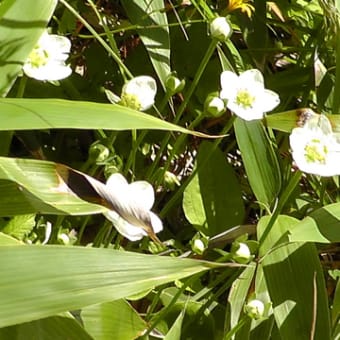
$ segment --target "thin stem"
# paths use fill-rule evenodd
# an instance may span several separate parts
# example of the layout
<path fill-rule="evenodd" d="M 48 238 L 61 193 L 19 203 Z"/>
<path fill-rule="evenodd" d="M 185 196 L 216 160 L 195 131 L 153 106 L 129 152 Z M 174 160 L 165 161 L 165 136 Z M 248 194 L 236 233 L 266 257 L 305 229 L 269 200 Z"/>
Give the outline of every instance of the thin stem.
<path fill-rule="evenodd" d="M 173 123 L 176 124 L 180 121 L 190 99 L 195 90 L 204 71 L 211 57 L 215 50 L 218 43 L 216 40 L 212 40 L 202 60 L 196 73 L 193 81 L 184 98 L 184 99 L 177 112 Z M 155 160 L 149 169 L 146 176 L 148 179 L 152 175 L 170 139 L 171 135 L 170 133 L 167 133 L 162 142 L 159 149 Z M 173 148 L 172 157 L 178 149 Z M 170 158 L 169 163 L 171 162 L 171 156 Z M 180 145 L 175 146 L 178 148 Z"/>
<path fill-rule="evenodd" d="M 124 64 L 120 58 L 113 50 L 105 41 L 80 14 L 69 4 L 64 0 L 58 0 L 88 29 L 103 47 L 112 57 L 122 70 L 124 71 L 123 76 L 124 78 L 124 72 L 129 78 L 133 78 L 133 76 L 126 66 Z"/>
<path fill-rule="evenodd" d="M 302 172 L 298 171 L 294 173 L 294 174 L 291 178 L 287 186 L 283 192 L 275 210 L 271 217 L 267 226 L 265 230 L 261 236 L 259 240 L 260 245 L 261 244 L 265 241 L 271 230 L 278 216 L 281 212 L 284 206 L 289 198 L 291 194 L 298 184 L 301 178 Z"/>
<path fill-rule="evenodd" d="M 200 167 L 198 167 L 193 171 L 192 175 L 185 180 L 181 185 L 174 195 L 172 197 L 166 204 L 162 210 L 159 215 L 162 217 L 164 217 L 181 196 L 183 193 L 185 189 L 190 182 L 192 178 L 197 172 L 201 167 L 205 166 L 205 164 L 209 161 L 210 157 L 210 156 L 220 143 L 222 139 L 223 138 L 219 138 L 214 141 L 214 142 L 212 146 L 211 151 L 207 158 L 201 163 Z M 235 118 L 233 115 L 225 126 L 221 133 L 222 136 L 228 133 L 228 131 L 232 128 Z"/>

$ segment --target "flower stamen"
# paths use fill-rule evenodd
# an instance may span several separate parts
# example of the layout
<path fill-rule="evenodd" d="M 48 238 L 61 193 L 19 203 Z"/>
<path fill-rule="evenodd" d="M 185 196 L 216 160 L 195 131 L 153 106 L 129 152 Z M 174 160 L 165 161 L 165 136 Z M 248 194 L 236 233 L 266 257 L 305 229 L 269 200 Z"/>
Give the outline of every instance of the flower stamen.
<path fill-rule="evenodd" d="M 308 163 L 311 163 L 326 164 L 327 155 L 328 153 L 328 149 L 326 145 L 322 143 L 319 139 L 312 139 L 305 147 L 304 149 L 305 153 L 305 158 Z"/>
<path fill-rule="evenodd" d="M 243 89 L 242 89 L 238 91 L 235 100 L 235 104 L 244 108 L 244 109 L 251 108 L 252 108 L 253 104 L 255 100 L 255 96 L 252 96 L 247 90 Z"/>

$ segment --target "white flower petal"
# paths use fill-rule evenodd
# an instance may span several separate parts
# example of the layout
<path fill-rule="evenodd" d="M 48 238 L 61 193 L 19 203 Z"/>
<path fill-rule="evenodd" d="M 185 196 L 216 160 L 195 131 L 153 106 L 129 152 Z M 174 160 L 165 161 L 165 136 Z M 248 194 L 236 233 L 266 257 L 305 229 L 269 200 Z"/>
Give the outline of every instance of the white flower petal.
<path fill-rule="evenodd" d="M 152 227 L 153 230 L 155 234 L 158 233 L 163 230 L 163 226 L 162 222 L 158 216 L 152 212 L 150 212 L 150 216 Z"/>
<path fill-rule="evenodd" d="M 141 228 L 133 225 L 129 223 L 117 214 L 117 213 L 113 211 L 109 211 L 104 213 L 104 214 L 113 224 L 120 234 L 127 238 L 131 241 L 136 241 L 141 239 L 145 236 L 147 236 L 147 233 Z"/>
<path fill-rule="evenodd" d="M 257 86 L 261 86 L 260 84 L 262 84 L 262 88 L 264 87 L 264 81 L 262 73 L 259 70 L 255 69 L 250 69 L 240 74 L 239 79 L 240 83 L 244 84 L 257 83 Z"/>
<path fill-rule="evenodd" d="M 220 78 L 221 86 L 220 98 L 224 99 L 228 99 L 232 97 L 236 92 L 238 85 L 239 80 L 237 75 L 234 73 L 230 71 L 223 71 L 221 74 Z"/>
<path fill-rule="evenodd" d="M 111 190 L 120 190 L 124 191 L 127 190 L 128 184 L 127 180 L 125 178 L 122 174 L 118 173 L 113 173 L 115 174 L 111 174 L 109 178 L 107 179 L 106 186 Z"/>
<path fill-rule="evenodd" d="M 138 181 L 131 183 L 129 186 L 129 193 L 135 202 L 139 205 L 149 211 L 152 207 L 155 199 L 154 190 L 151 184 L 145 181 Z"/>
<path fill-rule="evenodd" d="M 264 112 L 268 112 L 272 110 L 279 105 L 280 101 L 278 94 L 273 91 L 266 89 L 265 88 L 262 97 L 262 101 L 261 105 Z"/>

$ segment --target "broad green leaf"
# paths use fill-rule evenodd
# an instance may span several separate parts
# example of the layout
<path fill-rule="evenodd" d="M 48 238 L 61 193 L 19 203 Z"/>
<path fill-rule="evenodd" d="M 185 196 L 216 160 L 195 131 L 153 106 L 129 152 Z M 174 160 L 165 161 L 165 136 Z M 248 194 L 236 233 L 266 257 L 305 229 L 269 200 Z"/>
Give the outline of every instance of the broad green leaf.
<path fill-rule="evenodd" d="M 137 30 L 143 43 L 147 50 L 154 68 L 164 88 L 165 88 L 165 82 L 166 78 L 170 72 L 170 44 L 168 24 L 166 12 L 164 10 L 164 0 L 155 0 L 151 1 L 145 0 L 125 0 L 121 2 L 131 22 L 139 27 Z"/>
<path fill-rule="evenodd" d="M 6 95 L 16 78 L 29 54 L 33 48 L 46 26 L 57 4 L 57 0 L 18 0 L 14 1 L 8 0 L 2 0 L 0 8 L 0 37 L 1 45 L 0 60 L 1 64 L 0 83 L 0 97 Z"/>
<path fill-rule="evenodd" d="M 99 340 L 113 339 L 126 340 L 136 339 L 139 336 L 148 328 L 146 323 L 131 306 L 129 303 L 122 299 L 95 305 L 84 308 L 81 312 L 81 316 L 85 329 L 94 339 Z"/>
<path fill-rule="evenodd" d="M 93 339 L 84 329 L 76 319 L 68 313 L 64 313 L 63 315 L 55 316 L 7 327 L 0 328 L 0 340 L 16 339 L 35 340 L 54 340 L 58 339 L 79 340 L 89 340 Z"/>
<path fill-rule="evenodd" d="M 69 190 L 56 171 L 56 163 L 45 161 L 22 159 L 16 159 L 0 157 L 0 188 L 1 192 L 0 199 L 0 216 L 9 216 L 21 214 L 30 214 L 39 212 L 49 214 L 70 214 L 77 215 L 98 213 L 103 212 L 106 208 L 82 200 Z"/>
<path fill-rule="evenodd" d="M 55 99 L 34 99 L 12 98 L 0 98 L 0 113 L 1 121 L 0 130 L 20 130 L 43 129 L 59 128 L 88 129 L 124 130 L 139 129 L 150 129 L 174 131 L 208 137 L 207 135 L 190 131 L 181 127 L 167 122 L 147 114 L 120 105 L 89 102 L 63 100 Z"/>
<path fill-rule="evenodd" d="M 279 215 L 276 219 L 269 233 L 265 239 L 260 245 L 259 250 L 259 254 L 261 257 L 263 256 L 272 249 L 280 244 L 288 242 L 288 236 L 289 232 L 293 227 L 299 223 L 299 220 L 289 216 L 285 215 Z M 263 216 L 259 221 L 257 227 L 257 232 L 258 238 L 259 240 L 267 227 L 270 220 L 271 220 L 271 216 Z"/>
<path fill-rule="evenodd" d="M 301 221 L 293 225 L 292 226 L 289 231 L 290 233 L 289 237 L 290 241 L 299 241 L 310 242 L 327 243 L 340 242 L 340 203 L 335 203 L 323 207 L 313 212 L 308 216 Z"/>
<path fill-rule="evenodd" d="M 54 315 L 61 312 L 80 309 L 87 306 L 120 299 L 171 281 L 210 269 L 219 265 L 202 261 L 147 255 L 122 251 L 84 247 L 46 246 L 30 245 L 32 246 L 0 246 L 0 268 L 1 272 L 0 281 L 0 327 L 34 320 Z"/>
<path fill-rule="evenodd" d="M 263 206 L 269 209 L 275 201 L 281 188 L 281 177 L 280 170 L 276 154 L 260 121 L 245 121 L 237 117 L 234 123 L 236 137 L 246 171 L 249 182 L 258 202 Z"/>
<path fill-rule="evenodd" d="M 302 340 L 317 339 L 330 339 L 330 321 L 328 307 L 328 301 L 324 279 L 323 271 L 318 258 L 318 254 L 314 245 L 310 243 L 296 243 L 278 247 L 264 257 L 260 265 L 262 266 L 270 297 L 273 305 L 274 315 L 282 340 L 298 339 Z"/>
<path fill-rule="evenodd" d="M 203 142 L 198 151 L 197 162 L 196 166 L 197 170 L 191 181 L 184 191 L 183 202 L 183 208 L 187 219 L 200 231 L 207 235 L 212 236 L 220 233 L 236 225 L 242 223 L 244 216 L 244 208 L 241 191 L 237 178 L 232 167 L 227 161 L 225 155 L 218 149 L 213 149 L 212 144 L 207 142 Z"/>

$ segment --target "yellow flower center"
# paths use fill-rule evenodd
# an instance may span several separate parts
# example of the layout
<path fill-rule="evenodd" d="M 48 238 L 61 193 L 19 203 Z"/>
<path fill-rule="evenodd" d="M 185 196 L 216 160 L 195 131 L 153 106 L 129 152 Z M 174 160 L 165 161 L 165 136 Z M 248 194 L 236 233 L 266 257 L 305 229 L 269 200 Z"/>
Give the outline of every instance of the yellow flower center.
<path fill-rule="evenodd" d="M 48 51 L 38 46 L 33 49 L 29 56 L 29 61 L 32 66 L 38 68 L 47 64 L 48 62 L 49 56 Z"/>
<path fill-rule="evenodd" d="M 239 106 L 241 106 L 245 109 L 250 108 L 252 107 L 255 100 L 255 97 L 250 94 L 247 90 L 239 90 L 237 94 L 235 99 L 235 103 Z"/>
<path fill-rule="evenodd" d="M 123 93 L 121 97 L 120 104 L 127 107 L 131 108 L 135 110 L 140 110 L 141 106 L 140 100 L 139 100 L 138 96 L 131 94 Z"/>
<path fill-rule="evenodd" d="M 328 149 L 326 145 L 322 143 L 319 139 L 312 139 L 305 147 L 304 149 L 305 153 L 305 158 L 308 163 L 312 163 L 325 164 L 326 162 L 326 158 L 328 153 Z"/>

